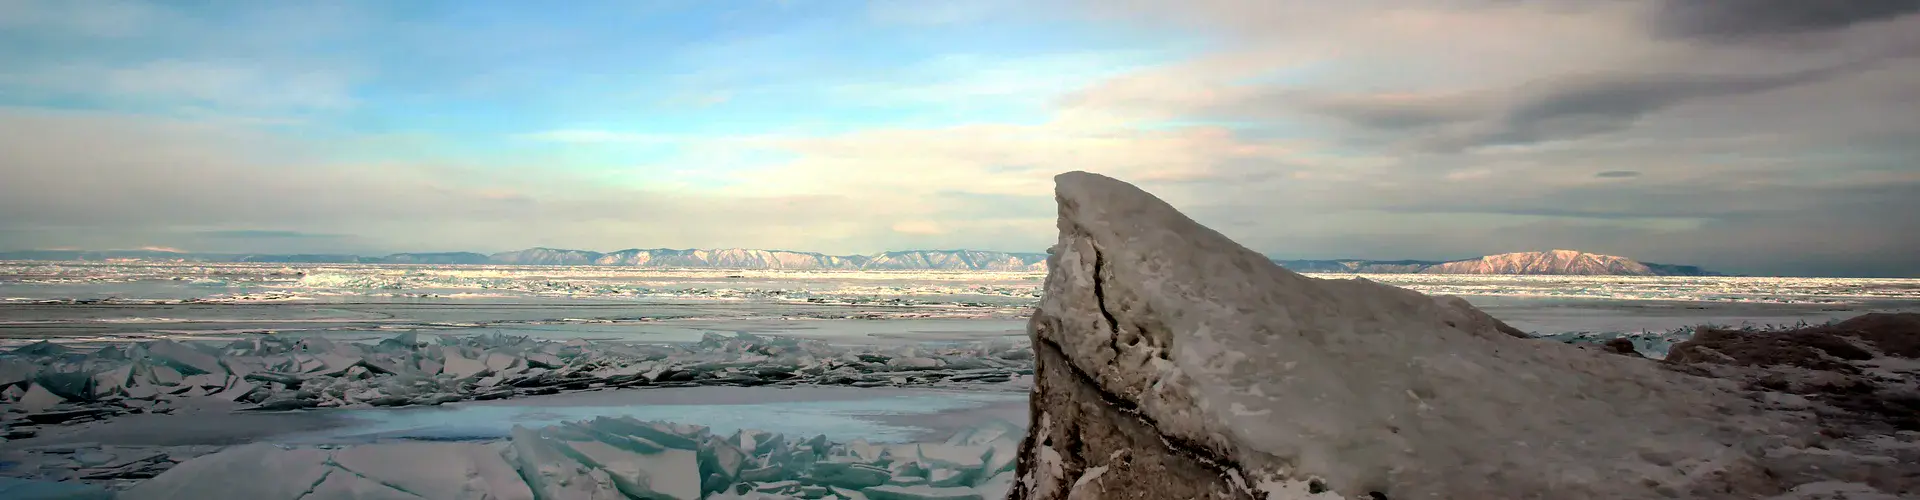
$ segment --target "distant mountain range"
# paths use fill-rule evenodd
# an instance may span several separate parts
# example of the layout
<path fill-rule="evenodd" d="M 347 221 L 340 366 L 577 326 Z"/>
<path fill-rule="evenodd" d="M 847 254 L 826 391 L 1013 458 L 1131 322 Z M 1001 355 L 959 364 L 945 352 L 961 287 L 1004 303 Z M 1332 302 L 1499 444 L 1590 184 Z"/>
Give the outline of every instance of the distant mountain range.
<path fill-rule="evenodd" d="M 177 252 L 161 250 L 119 250 L 105 251 L 43 250 L 0 252 L 0 260 L 83 261 L 135 260 L 140 261 L 180 262 L 329 263 L 450 265 L 537 265 L 736 269 L 829 270 L 1045 271 L 1046 254 L 964 250 L 912 250 L 863 255 L 829 255 L 820 253 L 753 249 L 631 249 L 605 253 L 570 249 L 532 248 L 489 255 L 469 252 L 401 253 L 378 257 L 337 254 L 258 254 Z M 1564 250 L 1502 254 L 1458 261 L 1290 260 L 1274 260 L 1282 266 L 1298 272 L 1319 273 L 1400 274 L 1632 275 L 1647 276 L 1717 276 L 1699 267 L 1638 262 L 1628 258 Z"/>
<path fill-rule="evenodd" d="M 1720 275 L 1695 266 L 1647 263 L 1623 257 L 1588 253 L 1571 250 L 1551 250 L 1553 251 L 1509 253 L 1455 261 L 1425 261 L 1405 260 L 1389 261 L 1353 260 L 1275 260 L 1282 266 L 1297 272 L 1377 274 L 1477 274 L 1502 275 L 1622 275 L 1645 276 L 1711 276 Z"/>

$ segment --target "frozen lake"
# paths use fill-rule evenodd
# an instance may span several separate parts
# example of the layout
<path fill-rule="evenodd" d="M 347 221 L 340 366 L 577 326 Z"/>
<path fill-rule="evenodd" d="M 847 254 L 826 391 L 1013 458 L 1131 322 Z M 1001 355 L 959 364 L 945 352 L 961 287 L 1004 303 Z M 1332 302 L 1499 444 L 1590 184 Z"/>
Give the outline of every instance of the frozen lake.
<path fill-rule="evenodd" d="M 745 332 L 860 344 L 951 342 L 1024 338 L 1024 313 L 1039 296 L 1042 276 L 1038 273 L 732 271 L 601 267 L 308 265 L 0 262 L 0 347 L 47 339 L 79 343 L 154 338 L 199 339 L 257 335 L 321 335 L 349 340 L 380 338 L 404 331 L 453 334 L 502 333 L 547 338 L 671 343 L 696 341 L 706 332 Z M 1816 323 L 1866 312 L 1920 310 L 1920 280 L 1811 278 L 1367 275 L 1371 279 L 1430 293 L 1458 294 L 1514 326 L 1536 333 L 1662 331 L 1705 323 L 1733 325 Z"/>
<path fill-rule="evenodd" d="M 398 441 L 504 441 L 515 426 L 542 427 L 612 416 L 706 426 L 719 436 L 748 428 L 791 436 L 890 443 L 939 441 L 956 432 L 1002 423 L 1024 428 L 1028 418 L 1027 381 L 1017 375 L 1026 349 L 1026 315 L 1041 293 L 1039 273 L 680 271 L 630 268 L 216 265 L 0 262 L 0 351 L 45 340 L 78 348 L 151 340 L 212 341 L 224 355 L 277 363 L 285 354 L 257 354 L 244 346 L 353 343 L 349 352 L 392 361 L 433 345 L 424 390 L 384 386 L 390 379 L 331 374 L 327 360 L 307 359 L 298 368 L 320 386 L 342 388 L 315 409 L 273 412 L 235 411 L 248 405 L 190 393 L 160 398 L 171 414 L 129 414 L 94 422 L 36 427 L 37 434 L 0 445 L 0 475 L 65 477 L 79 462 L 105 456 L 210 452 L 226 446 L 259 442 L 335 445 Z M 1375 275 L 1362 277 L 1430 293 L 1459 295 L 1513 326 L 1542 335 L 1661 332 L 1698 325 L 1780 325 L 1818 323 L 1875 311 L 1920 311 L 1920 280 Z M 541 369 L 569 366 L 608 371 L 562 394 L 512 389 L 504 399 L 478 400 L 507 378 L 451 376 L 454 345 L 468 345 L 472 363 L 503 361 L 495 370 L 529 370 L 535 352 L 617 361 L 615 365 L 543 361 Z M 616 388 L 620 376 L 681 370 L 696 366 L 715 381 L 674 387 Z M 471 343 L 490 333 L 558 342 L 507 348 L 500 359 Z M 740 387 L 717 379 L 773 384 L 825 360 L 856 379 L 814 374 L 775 385 Z M 379 407 L 376 396 L 395 394 L 410 402 L 441 393 L 458 393 L 455 402 L 429 406 Z M 1634 338 L 1648 355 L 1662 355 L 1675 339 L 1657 335 Z M 394 347 L 379 342 L 407 333 L 420 336 Z M 655 353 L 674 353 L 657 368 L 642 360 Z M 278 387 L 254 396 L 296 394 L 296 388 Z M 760 335 L 748 345 L 734 333 Z M 782 355 L 764 350 L 782 341 Z"/>
<path fill-rule="evenodd" d="M 812 339 L 840 345 L 910 346 L 1025 341 L 1025 313 L 1040 293 L 1042 274 L 1030 273 L 712 271 L 587 267 L 155 264 L 0 262 L 0 348 L 47 340 L 71 344 L 97 344 L 156 339 L 222 340 L 270 334 L 279 337 L 321 336 L 335 341 L 370 342 L 408 332 L 457 336 L 498 333 L 537 338 L 668 344 L 691 343 L 710 333 L 744 333 Z M 145 414 L 90 431 L 103 440 L 241 441 L 264 438 L 339 441 L 400 438 L 471 439 L 499 437 L 514 424 L 543 424 L 608 415 L 698 423 L 719 429 L 752 428 L 844 439 L 901 440 L 966 427 L 990 416 L 1024 423 L 1023 393 L 834 387 L 791 388 L 704 387 L 580 393 L 405 409 L 326 410 L 287 414 L 227 414 L 202 420 Z M 1363 277 L 1432 293 L 1460 294 L 1500 319 L 1535 334 L 1664 331 L 1701 324 L 1768 325 L 1823 322 L 1869 311 L 1920 311 L 1920 280 L 1790 278 L 1372 275 Z"/>

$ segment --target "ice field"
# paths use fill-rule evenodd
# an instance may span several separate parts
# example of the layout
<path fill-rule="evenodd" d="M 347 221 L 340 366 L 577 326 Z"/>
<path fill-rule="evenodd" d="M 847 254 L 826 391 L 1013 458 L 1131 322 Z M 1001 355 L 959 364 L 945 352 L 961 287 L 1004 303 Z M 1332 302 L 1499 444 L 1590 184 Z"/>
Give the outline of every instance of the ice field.
<path fill-rule="evenodd" d="M 1045 276 L 1040 273 L 715 271 L 585 267 L 187 264 L 0 262 L 0 416 L 0 477 L 74 481 L 107 489 L 128 489 L 182 461 L 253 442 L 293 448 L 245 449 L 249 460 L 293 460 L 306 450 L 384 443 L 435 442 L 570 457 L 616 452 L 618 460 L 689 460 L 710 474 L 714 450 L 760 446 L 741 437 L 763 431 L 813 443 L 804 448 L 767 447 L 740 463 L 790 467 L 745 476 L 739 466 L 690 484 L 651 484 L 637 476 L 575 478 L 608 489 L 774 498 L 834 496 L 880 486 L 906 488 L 899 498 L 990 498 L 1007 478 L 991 451 L 1012 446 L 1004 440 L 941 449 L 983 429 L 1024 427 L 1034 367 L 1024 328 Z M 1456 294 L 1519 329 L 1561 341 L 1590 342 L 1625 336 L 1654 358 L 1702 324 L 1763 327 L 1825 322 L 1866 312 L 1920 310 L 1920 280 L 1788 278 L 1367 275 L 1363 278 L 1436 294 Z M 914 450 L 900 470 L 855 470 L 847 491 L 805 490 L 785 482 L 823 462 L 867 463 L 861 447 L 924 442 L 936 460 Z M 602 450 L 590 420 L 606 417 L 623 429 L 656 425 L 675 446 L 634 445 Z M 352 482 L 305 494 L 385 491 Z M 306 470 L 328 475 L 327 451 Z M 594 462 L 586 468 L 617 476 L 620 466 Z M 586 448 L 543 449 L 552 442 L 575 442 Z"/>
<path fill-rule="evenodd" d="M 691 342 L 708 332 L 746 332 L 855 343 L 962 341 L 1023 336 L 1023 319 L 1040 294 L 1041 273 L 661 270 L 616 267 L 320 265 L 0 262 L 0 347 L 48 339 L 58 342 L 106 341 L 129 338 L 221 339 L 266 333 L 366 340 L 402 331 L 466 334 L 499 333 L 554 339 Z M 1565 276 L 1367 275 L 1359 277 L 1433 294 L 1460 295 L 1515 326 L 1539 334 L 1662 331 L 1700 324 L 1787 324 L 1822 321 L 1863 311 L 1908 309 L 1920 303 L 1920 279 Z"/>

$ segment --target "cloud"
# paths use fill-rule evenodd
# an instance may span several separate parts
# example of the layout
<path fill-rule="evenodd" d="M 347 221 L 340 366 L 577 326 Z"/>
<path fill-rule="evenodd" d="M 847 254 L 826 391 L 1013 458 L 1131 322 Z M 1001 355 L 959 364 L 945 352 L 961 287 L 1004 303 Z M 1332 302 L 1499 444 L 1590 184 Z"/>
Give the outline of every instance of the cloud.
<path fill-rule="evenodd" d="M 351 138 L 302 139 L 230 124 L 100 113 L 32 111 L 0 108 L 0 149 L 9 153 L 0 166 L 0 212 L 0 246 L 28 248 L 59 246 L 110 248 L 158 244 L 210 250 L 281 251 L 502 251 L 537 245 L 603 249 L 659 246 L 796 248 L 831 252 L 866 253 L 902 240 L 892 226 L 903 220 L 928 221 L 946 231 L 940 235 L 915 234 L 916 240 L 949 245 L 1017 250 L 1045 247 L 1044 233 L 1024 228 L 1045 226 L 1045 216 L 969 218 L 970 206 L 937 196 L 918 200 L 919 188 L 894 193 L 858 191 L 870 185 L 813 192 L 761 184 L 749 191 L 661 188 L 659 182 L 613 183 L 589 173 L 538 168 L 542 165 L 414 162 L 396 155 L 376 164 L 345 160 L 338 154 L 361 146 Z"/>
<path fill-rule="evenodd" d="M 1384 94 L 1320 94 L 1294 93 L 1292 101 L 1301 109 L 1308 112 L 1337 118 L 1352 124 L 1367 128 L 1387 130 L 1409 130 L 1461 122 L 1475 118 L 1476 111 L 1468 100 L 1455 97 L 1398 93 Z"/>
<path fill-rule="evenodd" d="M 1911 160 L 1919 151 L 1920 120 L 1903 111 L 1920 104 L 1920 94 L 1895 89 L 1920 83 L 1920 66 L 1914 59 L 1920 16 L 1889 16 L 1785 30 L 1819 36 L 1753 42 L 1660 32 L 1653 21 L 1681 2 L 1408 2 L 1387 0 L 1339 5 L 1212 0 L 1175 7 L 1147 2 L 1088 7 L 1099 14 L 1159 29 L 1186 29 L 1222 40 L 1213 53 L 1091 85 L 1062 101 L 1061 114 L 1142 123 L 1230 123 L 1241 140 L 1285 139 L 1317 161 L 1209 157 L 1194 162 L 1276 174 L 1207 185 L 1207 195 L 1184 206 L 1197 217 L 1263 250 L 1296 257 L 1453 258 L 1519 249 L 1570 247 L 1761 273 L 1920 274 L 1920 263 L 1894 249 L 1913 243 L 1914 222 L 1886 215 L 1912 206 L 1920 181 Z M 1817 249 L 1778 245 L 1798 237 L 1835 242 Z"/>
<path fill-rule="evenodd" d="M 772 137 L 758 141 L 755 146 L 782 151 L 799 157 L 792 162 L 741 174 L 748 185 L 781 191 L 928 194 L 959 189 L 984 195 L 1026 195 L 1051 192 L 1051 176 L 1065 170 L 1082 169 L 1100 171 L 1151 185 L 1169 186 L 1232 179 L 1253 173 L 1235 165 L 1234 161 L 1260 161 L 1263 169 L 1289 161 L 1311 162 L 1310 154 L 1282 142 L 1257 142 L 1244 140 L 1228 129 L 1217 127 L 1188 127 L 1154 130 L 1050 122 L 1036 125 L 973 125 L 919 129 L 887 129 L 833 135 Z"/>
<path fill-rule="evenodd" d="M 946 232 L 937 222 L 921 220 L 919 221 L 904 221 L 896 223 L 891 227 L 893 231 L 906 234 L 919 235 L 937 235 Z"/>
<path fill-rule="evenodd" d="M 318 239 L 340 238 L 344 235 L 283 230 L 238 229 L 240 230 L 224 230 L 202 231 L 195 235 L 213 238 L 229 239 Z"/>
<path fill-rule="evenodd" d="M 1849 65 L 1780 74 L 1738 75 L 1656 74 L 1576 77 L 1534 84 L 1522 89 L 1523 97 L 1505 103 L 1496 116 L 1455 136 L 1438 139 L 1440 147 L 1468 147 L 1522 144 L 1595 135 L 1627 128 L 1644 116 L 1693 101 L 1756 93 L 1822 81 L 1842 74 Z"/>
<path fill-rule="evenodd" d="M 1859 24 L 1893 19 L 1920 13 L 1920 0 L 1864 0 L 1830 1 L 1774 0 L 1660 0 L 1653 16 L 1653 25 L 1658 33 L 1669 36 L 1714 39 L 1734 39 L 1770 35 L 1798 34 L 1839 29 Z"/>
<path fill-rule="evenodd" d="M 1178 13 L 1151 3 L 1129 4 L 1159 25 L 1170 19 L 1234 36 L 1224 49 L 1194 60 L 1117 78 L 1074 94 L 1066 103 L 1074 112 L 1152 119 L 1207 118 L 1253 122 L 1255 126 L 1285 125 L 1303 118 L 1331 118 L 1362 136 L 1418 147 L 1457 148 L 1561 140 L 1616 132 L 1651 114 L 1691 104 L 1847 78 L 1882 67 L 1905 65 L 1920 48 L 1920 17 L 1800 45 L 1702 45 L 1650 36 L 1644 19 L 1659 6 L 1649 2 L 1371 2 L 1344 7 L 1215 0 Z"/>
<path fill-rule="evenodd" d="M 1704 73 L 1684 71 L 1610 70 L 1546 77 L 1518 84 L 1454 92 L 1409 91 L 1361 93 L 1299 88 L 1241 88 L 1231 93 L 1209 92 L 1212 102 L 1190 104 L 1188 111 L 1166 112 L 1171 116 L 1192 113 L 1225 119 L 1274 121 L 1310 117 L 1329 118 L 1373 136 L 1398 137 L 1420 147 L 1447 150 L 1489 146 L 1530 144 L 1599 135 L 1629 128 L 1647 116 L 1690 104 L 1822 83 L 1887 67 L 1908 68 L 1909 60 L 1876 54 L 1860 60 L 1833 62 L 1814 68 L 1782 72 Z"/>
<path fill-rule="evenodd" d="M 1920 137 L 1920 17 L 1887 7 L 1814 15 L 1791 6 L 1747 20 L 1715 20 L 1759 3 L 1629 0 L 1602 2 L 1485 0 L 1314 2 L 1198 0 L 1191 2 L 1043 2 L 916 9 L 909 2 L 823 10 L 801 4 L 754 34 L 671 43 L 639 62 L 610 48 L 604 32 L 536 23 L 471 30 L 456 23 L 356 32 L 347 21 L 290 42 L 266 37 L 227 51 L 167 50 L 161 58 L 52 58 L 0 73 L 0 91 L 52 101 L 111 95 L 107 104 L 207 108 L 210 115 L 353 115 L 352 126 L 248 121 L 178 112 L 139 117 L 123 113 L 0 109 L 1 240 L 44 246 L 167 246 L 492 251 L 537 245 L 600 249 L 642 246 L 791 248 L 842 253 L 921 247 L 1039 250 L 1052 239 L 1051 175 L 1089 169 L 1143 185 L 1205 223 L 1262 251 L 1288 257 L 1449 258 L 1537 248 L 1574 248 L 1751 273 L 1920 274 L 1912 251 Z M 302 46 L 344 33 L 401 35 L 411 62 L 455 61 L 448 74 L 370 71 L 351 60 L 301 64 Z M 475 49 L 469 40 L 526 39 L 510 48 Z M 434 120 L 386 122 L 404 116 L 459 116 L 458 126 Z M 756 20 L 752 11 L 728 9 L 730 19 Z M 722 95 L 725 105 L 699 106 L 701 98 Z M 558 51 L 580 58 L 529 57 Z"/>

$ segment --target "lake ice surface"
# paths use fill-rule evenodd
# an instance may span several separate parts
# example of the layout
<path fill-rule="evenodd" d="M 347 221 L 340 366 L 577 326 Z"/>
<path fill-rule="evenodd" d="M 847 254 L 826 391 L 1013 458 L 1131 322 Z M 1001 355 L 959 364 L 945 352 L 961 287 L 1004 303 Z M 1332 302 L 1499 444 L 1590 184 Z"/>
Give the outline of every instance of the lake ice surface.
<path fill-rule="evenodd" d="M 226 338 L 262 333 L 372 339 L 403 331 L 460 334 L 501 333 L 551 338 L 689 343 L 707 332 L 742 332 L 810 338 L 839 343 L 912 343 L 1024 338 L 1024 315 L 1040 294 L 1040 273 L 666 270 L 608 267 L 316 265 L 0 262 L 0 347 L 50 338 L 71 343 L 151 338 Z M 1706 323 L 1730 325 L 1816 323 L 1866 312 L 1920 310 L 1920 279 L 1551 276 L 1367 275 L 1361 277 L 1431 293 L 1460 295 L 1512 325 L 1536 333 L 1663 331 Z"/>
<path fill-rule="evenodd" d="M 1024 341 L 1025 314 L 1040 292 L 1040 273 L 731 271 L 587 267 L 310 265 L 0 262 L 0 348 L 43 340 L 83 344 L 166 338 L 181 340 L 242 338 L 263 333 L 368 342 L 408 331 L 448 335 L 502 333 L 540 338 L 659 343 L 694 342 L 708 332 L 791 336 L 844 344 L 931 344 L 988 341 Z M 1518 328 L 1544 335 L 1590 332 L 1660 332 L 1699 324 L 1746 325 L 1817 323 L 1871 311 L 1920 310 L 1920 279 L 1369 275 L 1365 278 L 1434 293 L 1458 294 Z M 536 406 L 529 399 L 390 410 L 340 410 L 337 416 L 357 423 L 314 435 L 329 439 L 396 437 L 445 438 L 498 434 L 512 422 L 548 422 L 620 413 L 646 419 L 701 421 L 709 425 L 873 438 L 913 434 L 910 416 L 963 410 L 968 405 L 991 407 L 1010 395 L 888 394 L 875 389 L 834 388 L 860 397 L 809 390 L 766 394 L 822 396 L 820 400 L 733 401 L 717 394 L 734 388 L 690 389 L 728 402 L 681 400 L 661 405 L 662 391 L 586 393 L 583 399 L 565 395 Z"/>
<path fill-rule="evenodd" d="M 1025 341 L 1025 315 L 1040 293 L 1039 273 L 843 272 L 668 270 L 625 268 L 0 262 L 0 350 L 42 340 L 79 345 L 162 339 L 233 339 L 265 334 L 368 342 L 407 332 L 448 335 L 502 333 L 540 338 L 653 343 L 694 342 L 709 332 L 791 336 L 859 346 Z M 514 425 L 539 426 L 609 415 L 706 425 L 721 433 L 747 428 L 797 435 L 893 442 L 928 440 L 991 421 L 1026 422 L 1025 393 L 846 387 L 705 387 L 584 392 L 426 407 L 336 409 L 283 413 L 234 413 L 219 407 L 173 415 L 135 415 L 68 429 L 47 429 L 40 436 L 7 444 L 88 443 L 137 446 L 230 445 L 257 441 L 336 444 L 401 439 L 498 440 Z M 1542 335 L 1663 331 L 1707 323 L 1733 326 L 1817 323 L 1874 311 L 1920 311 L 1920 279 L 1890 279 L 1369 275 L 1363 277 L 1428 293 L 1457 294 L 1516 327 Z"/>

